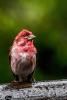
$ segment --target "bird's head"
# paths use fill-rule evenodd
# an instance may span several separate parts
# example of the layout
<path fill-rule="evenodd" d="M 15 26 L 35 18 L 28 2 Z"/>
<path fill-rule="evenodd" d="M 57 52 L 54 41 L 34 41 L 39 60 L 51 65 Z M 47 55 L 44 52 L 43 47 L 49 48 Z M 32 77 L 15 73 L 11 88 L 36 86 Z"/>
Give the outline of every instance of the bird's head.
<path fill-rule="evenodd" d="M 16 37 L 15 39 L 17 40 L 21 38 L 23 38 L 29 40 L 33 40 L 35 38 L 35 34 L 34 36 L 32 32 L 25 29 L 23 29 Z"/>
<path fill-rule="evenodd" d="M 24 29 L 20 32 L 19 33 L 15 38 L 14 42 L 18 44 L 17 45 L 21 46 L 25 46 L 26 44 L 31 45 L 33 44 L 33 39 L 35 38 L 35 34 L 34 36 L 32 32 L 25 29 Z"/>
<path fill-rule="evenodd" d="M 18 49 L 20 47 L 19 51 L 20 50 L 29 51 L 35 52 L 36 54 L 36 50 L 34 45 L 33 40 L 35 38 L 35 34 L 34 36 L 32 32 L 25 29 L 24 29 L 15 37 L 14 42 L 14 46 L 18 46 Z"/>

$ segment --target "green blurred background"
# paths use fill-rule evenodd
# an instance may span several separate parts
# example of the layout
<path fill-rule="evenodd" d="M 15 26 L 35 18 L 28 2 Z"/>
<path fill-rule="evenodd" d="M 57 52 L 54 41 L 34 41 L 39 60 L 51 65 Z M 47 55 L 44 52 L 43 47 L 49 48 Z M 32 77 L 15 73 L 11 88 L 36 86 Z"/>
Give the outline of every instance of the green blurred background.
<path fill-rule="evenodd" d="M 13 80 L 13 76 L 11 72 L 8 57 L 9 49 L 12 44 L 12 42 L 14 38 L 21 29 L 25 28 L 31 31 L 35 34 L 37 38 L 35 40 L 35 44 L 38 50 L 37 57 L 37 67 L 35 73 L 35 79 L 38 80 L 45 80 L 60 79 L 67 78 L 67 0 L 0 0 L 0 83 L 9 82 L 12 80 Z"/>

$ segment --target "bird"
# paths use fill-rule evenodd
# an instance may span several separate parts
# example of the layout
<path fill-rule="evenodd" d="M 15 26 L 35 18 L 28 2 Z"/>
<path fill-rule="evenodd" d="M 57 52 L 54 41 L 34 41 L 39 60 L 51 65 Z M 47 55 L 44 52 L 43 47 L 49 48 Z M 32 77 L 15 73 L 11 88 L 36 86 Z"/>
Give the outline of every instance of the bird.
<path fill-rule="evenodd" d="M 34 39 L 36 36 L 30 31 L 26 29 L 22 29 L 15 37 L 12 45 L 9 52 L 9 58 L 10 66 L 12 67 L 10 67 L 13 74 L 15 78 L 15 81 L 18 82 L 30 82 L 34 81 L 33 75 L 36 67 L 36 58 L 37 50 L 35 46 L 34 45 Z"/>

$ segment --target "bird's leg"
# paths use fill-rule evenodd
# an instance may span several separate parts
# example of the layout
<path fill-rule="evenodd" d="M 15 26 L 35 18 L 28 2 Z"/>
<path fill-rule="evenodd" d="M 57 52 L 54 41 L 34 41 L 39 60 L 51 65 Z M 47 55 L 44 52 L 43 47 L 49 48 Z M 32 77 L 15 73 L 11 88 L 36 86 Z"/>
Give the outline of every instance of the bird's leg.
<path fill-rule="evenodd" d="M 18 75 L 13 74 L 14 78 L 15 76 L 15 80 L 12 81 L 14 82 L 18 82 L 19 80 L 19 79 Z"/>
<path fill-rule="evenodd" d="M 24 82 L 24 77 L 19 76 L 19 80 L 20 84 L 22 82 Z"/>
<path fill-rule="evenodd" d="M 28 74 L 27 82 L 31 82 L 31 83 L 35 81 L 34 76 L 34 70 L 29 76 Z"/>

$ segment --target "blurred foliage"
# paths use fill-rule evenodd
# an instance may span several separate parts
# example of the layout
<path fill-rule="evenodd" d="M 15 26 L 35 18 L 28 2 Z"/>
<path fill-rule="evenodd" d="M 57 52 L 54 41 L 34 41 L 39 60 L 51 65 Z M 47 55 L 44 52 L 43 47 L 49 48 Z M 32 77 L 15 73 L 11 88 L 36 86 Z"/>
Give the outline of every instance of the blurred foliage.
<path fill-rule="evenodd" d="M 12 80 L 13 78 L 10 68 L 10 66 L 8 60 L 8 56 L 9 48 L 12 44 L 12 42 L 14 38 L 19 31 L 24 28 L 26 28 L 32 31 L 37 37 L 35 41 L 35 44 L 38 50 L 37 59 L 37 66 L 35 74 L 36 80 L 42 80 L 46 79 L 46 80 L 50 79 L 54 79 L 65 78 L 67 77 L 67 71 L 66 73 L 67 67 L 67 0 L 30 0 L 1 0 L 0 3 L 0 82 L 8 82 Z"/>

